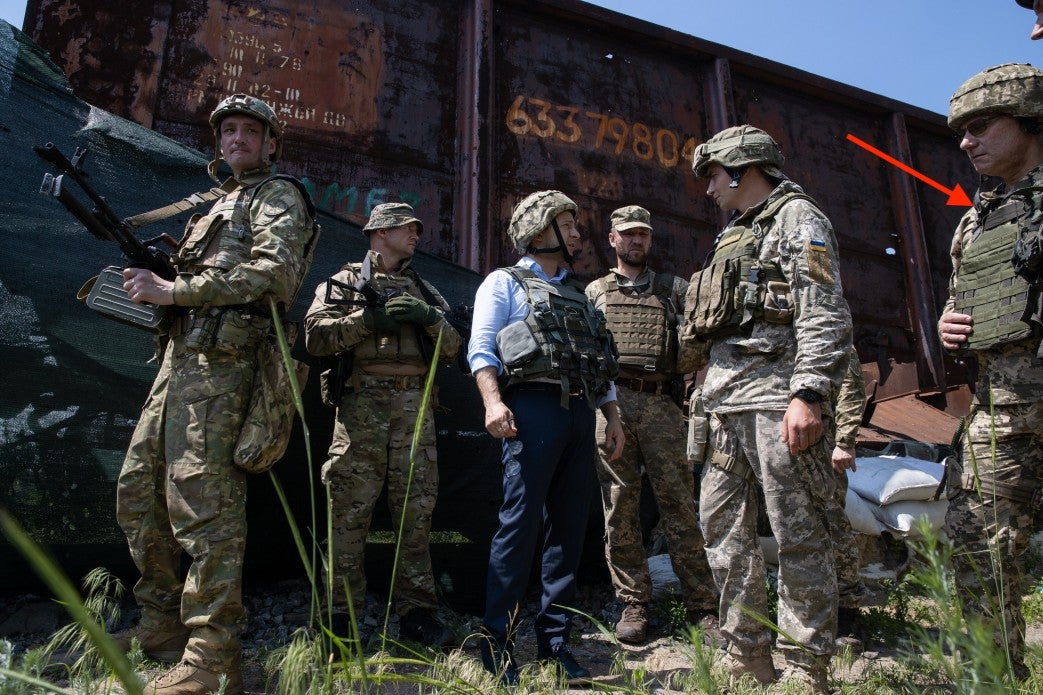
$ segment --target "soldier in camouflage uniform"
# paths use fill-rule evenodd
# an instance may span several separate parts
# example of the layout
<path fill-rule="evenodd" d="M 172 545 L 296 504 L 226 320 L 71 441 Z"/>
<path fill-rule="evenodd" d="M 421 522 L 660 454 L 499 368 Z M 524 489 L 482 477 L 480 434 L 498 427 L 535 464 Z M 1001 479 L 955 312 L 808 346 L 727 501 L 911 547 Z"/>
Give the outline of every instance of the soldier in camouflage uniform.
<path fill-rule="evenodd" d="M 1035 24 L 1030 34 L 1030 38 L 1034 40 L 1043 39 L 1043 0 L 1015 0 L 1019 5 L 1033 11 L 1036 16 Z"/>
<path fill-rule="evenodd" d="M 1043 488 L 1043 361 L 1040 356 L 1041 280 L 1043 217 L 1043 72 L 1029 65 L 1003 64 L 973 76 L 956 91 L 950 102 L 949 125 L 962 136 L 960 145 L 979 174 L 998 177 L 1003 182 L 991 190 L 979 190 L 979 202 L 960 220 L 951 247 L 953 266 L 948 299 L 938 326 L 944 348 L 969 351 L 977 358 L 980 376 L 968 421 L 961 465 L 948 471 L 950 501 L 946 521 L 947 535 L 956 545 L 956 581 L 968 615 L 984 615 L 993 622 L 998 643 L 1006 644 L 1017 668 L 1023 668 L 1022 649 L 1025 624 L 1019 607 L 1027 584 L 1021 560 L 1032 534 L 1040 529 L 1039 507 Z"/>
<path fill-rule="evenodd" d="M 410 472 L 410 450 L 421 407 L 425 377 L 432 363 L 435 338 L 442 332 L 441 359 L 453 359 L 461 346 L 461 337 L 443 317 L 448 307 L 436 289 L 424 280 L 410 266 L 423 225 L 406 203 L 386 203 L 375 206 L 364 229 L 371 245 L 365 262 L 347 264 L 334 276 L 327 304 L 327 282 L 319 285 L 305 321 L 307 350 L 317 356 L 338 355 L 354 366 L 339 373 L 343 383 L 330 384 L 333 392 L 342 394 L 338 402 L 333 440 L 321 474 L 331 499 L 335 631 L 347 636 L 345 581 L 357 616 L 362 614 L 366 585 L 363 555 L 374 507 L 386 483 L 394 525 L 403 524 L 403 537 L 394 590 L 396 607 L 401 617 L 400 634 L 407 639 L 439 647 L 448 642 L 452 634 L 435 620 L 438 603 L 430 558 L 429 533 L 438 490 L 435 425 L 430 405 L 422 414 L 419 446 Z M 363 297 L 343 288 L 367 284 L 379 301 L 364 306 L 344 302 Z"/>
<path fill-rule="evenodd" d="M 281 155 L 281 127 L 271 107 L 252 96 L 234 95 L 221 102 L 210 117 L 219 149 L 210 169 L 213 176 L 222 157 L 235 175 L 221 186 L 225 193 L 207 215 L 194 215 L 173 260 L 179 274 L 172 283 L 138 267 L 124 270 L 125 287 L 133 301 L 180 307 L 169 325 L 159 373 L 138 422 L 117 485 L 117 518 L 128 539 L 133 560 L 142 575 L 134 590 L 141 609 L 141 624 L 113 637 L 126 649 L 136 637 L 147 654 L 159 659 L 182 659 L 178 665 L 149 683 L 145 692 L 178 695 L 209 693 L 218 688 L 219 674 L 227 674 L 226 694 L 241 692 L 239 636 L 245 619 L 241 588 L 246 529 L 246 475 L 233 465 L 232 452 L 246 413 L 255 374 L 257 344 L 271 329 L 267 298 L 290 304 L 303 278 L 313 232 L 308 203 L 293 180 L 272 177 L 272 163 Z M 183 551 L 193 560 L 185 581 L 179 572 Z"/>
<path fill-rule="evenodd" d="M 706 193 L 722 208 L 736 213 L 719 237 L 705 268 L 692 277 L 686 298 L 682 351 L 691 351 L 710 361 L 701 394 L 711 422 L 711 452 L 701 481 L 700 516 L 708 559 L 721 594 L 721 633 L 725 643 L 724 668 L 733 677 L 748 672 L 764 684 L 775 679 L 771 656 L 771 631 L 745 611 L 768 615 L 763 557 L 757 537 L 757 484 L 763 488 L 768 518 L 779 545 L 779 645 L 788 660 L 785 677 L 824 691 L 829 657 L 833 654 L 837 604 L 836 572 L 824 506 L 838 485 L 830 467 L 828 441 L 833 401 L 842 380 L 851 344 L 851 321 L 838 273 L 837 244 L 829 221 L 810 198 L 779 169 L 784 160 L 777 144 L 764 131 L 745 125 L 724 130 L 697 148 L 693 167 L 697 175 L 711 179 Z"/>
<path fill-rule="evenodd" d="M 703 548 L 694 499 L 694 476 L 685 453 L 685 417 L 671 397 L 671 385 L 693 366 L 678 364 L 678 325 L 688 283 L 682 278 L 653 271 L 645 265 L 652 234 L 648 210 L 632 204 L 612 212 L 609 239 L 617 258 L 617 266 L 605 276 L 587 285 L 586 294 L 593 305 L 604 313 L 620 354 L 620 374 L 616 381 L 618 406 L 626 438 L 623 456 L 611 462 L 605 447 L 600 448 L 598 469 L 606 527 L 606 558 L 617 597 L 626 605 L 615 632 L 622 642 L 637 643 L 645 641 L 652 588 L 642 537 L 640 507 L 643 471 L 649 476 L 690 622 L 711 630 L 716 630 L 717 594 Z M 604 415 L 597 413 L 597 429 L 602 432 L 607 425 Z"/>
<path fill-rule="evenodd" d="M 837 483 L 837 494 L 827 512 L 836 565 L 839 596 L 837 644 L 857 650 L 862 646 L 860 608 L 868 592 L 860 576 L 861 560 L 853 529 L 845 511 L 848 483 L 846 470 L 856 470 L 855 447 L 865 405 L 865 382 L 858 354 L 852 346 L 848 362 L 848 366 L 835 403 L 835 439 L 831 460 Z"/>

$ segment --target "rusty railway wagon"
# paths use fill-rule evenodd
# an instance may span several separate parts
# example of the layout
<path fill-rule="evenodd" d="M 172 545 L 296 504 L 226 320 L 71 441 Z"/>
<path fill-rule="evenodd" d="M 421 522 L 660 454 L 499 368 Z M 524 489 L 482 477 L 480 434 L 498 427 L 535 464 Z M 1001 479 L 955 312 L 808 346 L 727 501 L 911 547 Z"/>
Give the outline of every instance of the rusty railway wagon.
<path fill-rule="evenodd" d="M 483 274 L 515 260 L 504 230 L 514 202 L 535 189 L 558 188 L 578 201 L 585 242 L 574 269 L 588 280 L 603 272 L 612 260 L 606 237 L 610 211 L 633 202 L 650 209 L 656 231 L 651 264 L 685 276 L 698 269 L 723 221 L 690 169 L 693 148 L 723 127 L 748 121 L 773 133 L 787 155 L 786 171 L 815 197 L 833 222 L 840 243 L 845 291 L 855 318 L 855 340 L 873 397 L 873 426 L 862 429 L 867 442 L 906 438 L 943 444 L 952 435 L 954 417 L 968 405 L 967 366 L 945 355 L 933 329 L 946 292 L 950 235 L 961 212 L 938 194 L 847 142 L 849 132 L 935 178 L 973 191 L 978 182 L 940 115 L 574 0 L 358 0 L 347 4 L 333 0 L 244 2 L 236 0 L 141 0 L 127 5 L 99 0 L 29 0 L 23 29 L 58 66 L 76 98 L 201 152 L 213 151 L 205 117 L 221 97 L 234 92 L 252 93 L 274 104 L 287 127 L 286 158 L 279 168 L 304 180 L 334 231 L 325 233 L 310 286 L 344 262 L 361 256 L 364 241 L 357 228 L 374 204 L 396 199 L 411 203 L 425 222 L 422 265 L 454 301 L 466 302 Z M 467 376 L 443 369 L 439 439 L 442 491 L 434 523 L 462 553 L 434 553 L 448 575 L 481 570 L 498 503 L 495 444 L 483 434 L 479 401 Z M 147 375 L 122 372 L 133 395 L 108 422 L 108 458 L 116 457 L 137 411 L 149 385 Z M 119 556 L 123 545 L 111 517 L 111 460 L 107 479 L 90 481 L 106 505 L 92 508 L 106 554 Z M 99 351 L 109 356 L 81 359 L 84 371 L 93 363 L 130 363 L 129 342 L 109 339 Z M 313 447 L 321 460 L 333 414 L 311 407 Z M 251 488 L 251 533 L 259 508 L 272 500 L 261 478 Z M 140 191 L 134 201 L 158 207 L 182 192 Z M 78 325 L 103 336 L 125 329 L 82 315 Z M 277 471 L 301 471 L 299 439 Z M 37 458 L 47 457 L 49 435 L 28 430 Z M 1 279 L 10 288 L 12 261 L 0 260 Z M 476 565 L 453 568 L 448 556 L 472 558 Z M 62 341 L 72 354 L 85 354 L 67 332 Z M 250 561 L 261 564 L 266 554 L 252 544 Z M 64 134 L 69 143 L 84 132 L 70 126 Z M 83 559 L 70 550 L 64 556 L 73 568 Z M 115 179 L 119 162 L 106 163 Z M 47 317 L 42 296 L 36 313 Z"/>

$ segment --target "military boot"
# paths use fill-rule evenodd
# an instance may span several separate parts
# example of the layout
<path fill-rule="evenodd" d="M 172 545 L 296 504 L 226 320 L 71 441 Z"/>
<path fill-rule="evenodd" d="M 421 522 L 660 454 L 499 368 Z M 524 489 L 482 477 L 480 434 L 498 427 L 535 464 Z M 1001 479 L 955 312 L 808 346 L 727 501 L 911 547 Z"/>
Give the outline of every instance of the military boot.
<path fill-rule="evenodd" d="M 644 643 L 648 627 L 647 604 L 628 604 L 624 608 L 620 619 L 616 626 L 616 637 L 622 642 L 632 644 Z"/>
<path fill-rule="evenodd" d="M 780 693 L 812 693 L 816 695 L 829 693 L 828 674 L 828 657 L 816 657 L 802 653 L 798 655 L 787 654 L 786 665 L 778 684 Z"/>
<path fill-rule="evenodd" d="M 139 624 L 132 627 L 112 634 L 109 636 L 124 653 L 129 653 L 132 648 L 133 640 L 137 640 L 146 655 L 158 661 L 173 662 L 181 659 L 191 631 L 182 625 L 153 629 Z"/>
<path fill-rule="evenodd" d="M 851 649 L 852 653 L 858 654 L 862 653 L 864 646 L 864 632 L 861 620 L 861 613 L 858 608 L 840 606 L 838 613 L 836 644 L 838 648 L 847 647 Z"/>
<path fill-rule="evenodd" d="M 719 663 L 730 683 L 737 683 L 744 675 L 749 674 L 760 684 L 766 685 L 775 681 L 776 676 L 773 662 L 770 654 L 745 656 L 725 651 Z"/>
<path fill-rule="evenodd" d="M 687 623 L 691 626 L 700 628 L 703 635 L 703 641 L 710 646 L 719 646 L 721 642 L 722 638 L 720 631 L 720 623 L 717 609 L 696 609 L 690 608 L 686 610 Z"/>
<path fill-rule="evenodd" d="M 209 695 L 221 689 L 221 676 L 226 675 L 223 695 L 240 695 L 243 691 L 241 671 L 238 665 L 225 670 L 222 674 L 181 660 L 175 667 L 160 675 L 146 685 L 143 691 L 144 695 Z"/>
<path fill-rule="evenodd" d="M 422 608 L 413 608 L 400 618 L 400 636 L 405 639 L 435 648 L 442 648 L 456 645 L 457 641 L 449 628 L 438 620 L 435 614 L 430 610 Z"/>

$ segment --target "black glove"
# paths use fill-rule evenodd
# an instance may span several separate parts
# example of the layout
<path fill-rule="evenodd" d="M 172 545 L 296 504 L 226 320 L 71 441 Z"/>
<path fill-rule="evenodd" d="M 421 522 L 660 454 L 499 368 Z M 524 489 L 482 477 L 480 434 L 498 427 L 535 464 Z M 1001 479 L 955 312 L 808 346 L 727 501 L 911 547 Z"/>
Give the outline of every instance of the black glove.
<path fill-rule="evenodd" d="M 399 323 L 412 323 L 424 326 L 431 326 L 437 323 L 441 318 L 439 312 L 424 301 L 408 294 L 403 294 L 389 300 L 385 306 L 387 314 L 390 318 Z"/>

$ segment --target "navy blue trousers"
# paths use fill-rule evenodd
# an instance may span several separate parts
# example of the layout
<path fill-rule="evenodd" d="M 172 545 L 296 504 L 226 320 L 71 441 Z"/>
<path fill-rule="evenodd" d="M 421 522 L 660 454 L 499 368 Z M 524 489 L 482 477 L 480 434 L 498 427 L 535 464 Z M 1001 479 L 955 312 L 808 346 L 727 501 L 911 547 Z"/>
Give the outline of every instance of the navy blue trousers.
<path fill-rule="evenodd" d="M 541 607 L 535 622 L 537 645 L 542 654 L 568 639 L 572 613 L 563 607 L 572 605 L 575 593 L 577 567 L 580 560 L 595 479 L 595 417 L 584 396 L 571 396 L 568 411 L 560 407 L 561 389 L 555 386 L 547 389 L 512 388 L 505 393 L 504 402 L 512 410 L 518 434 L 515 440 L 503 440 L 503 503 L 499 515 L 499 527 L 491 542 L 484 629 L 503 649 L 512 638 L 519 607 L 523 603 L 535 553 L 540 548 Z"/>

